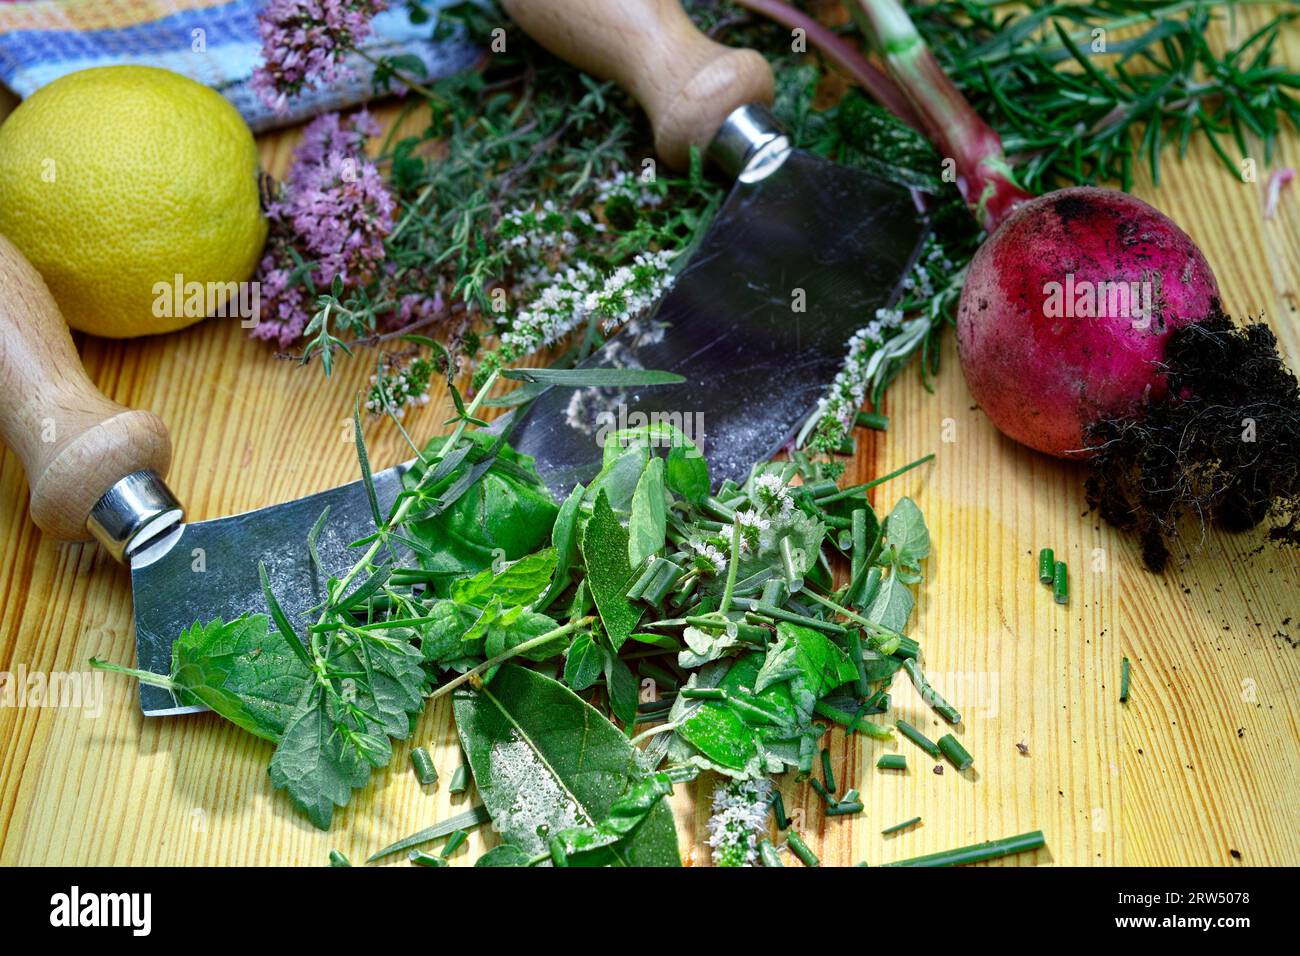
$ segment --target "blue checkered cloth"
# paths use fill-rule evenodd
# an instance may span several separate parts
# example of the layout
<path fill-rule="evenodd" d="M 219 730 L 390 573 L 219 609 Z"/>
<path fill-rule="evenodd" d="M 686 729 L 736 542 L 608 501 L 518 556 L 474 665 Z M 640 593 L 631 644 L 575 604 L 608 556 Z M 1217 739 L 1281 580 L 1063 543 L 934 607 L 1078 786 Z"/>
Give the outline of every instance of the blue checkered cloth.
<path fill-rule="evenodd" d="M 235 106 L 255 132 L 298 122 L 311 116 L 357 104 L 371 98 L 373 65 L 356 55 L 349 62 L 353 76 L 290 100 L 286 112 L 275 112 L 262 103 L 250 84 L 253 72 L 262 57 L 256 17 L 265 0 L 233 0 L 227 3 L 176 12 L 161 18 L 117 28 L 71 29 L 59 24 L 46 29 L 17 28 L 0 34 L 0 81 L 24 98 L 60 76 L 90 67 L 123 64 L 151 65 L 170 69 L 217 89 Z M 445 39 L 431 40 L 432 20 L 413 24 L 407 9 L 390 9 L 373 20 L 374 32 L 364 49 L 372 57 L 412 55 L 424 63 L 427 79 L 444 77 L 473 67 L 482 53 L 454 29 Z M 424 0 L 424 8 L 432 14 L 453 0 Z"/>

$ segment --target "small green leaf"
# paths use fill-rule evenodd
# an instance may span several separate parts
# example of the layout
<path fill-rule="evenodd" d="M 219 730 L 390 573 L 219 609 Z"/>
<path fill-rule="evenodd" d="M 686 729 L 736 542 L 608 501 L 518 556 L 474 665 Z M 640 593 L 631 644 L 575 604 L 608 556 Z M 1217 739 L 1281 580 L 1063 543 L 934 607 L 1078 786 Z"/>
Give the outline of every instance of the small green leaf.
<path fill-rule="evenodd" d="M 585 632 L 577 635 L 567 650 L 564 669 L 564 683 L 576 692 L 586 690 L 600 677 L 605 662 L 605 652 L 595 641 L 590 633 Z"/>
<path fill-rule="evenodd" d="M 450 598 L 461 604 L 484 608 L 495 598 L 504 606 L 529 605 L 548 589 L 557 565 L 558 556 L 555 548 L 546 548 L 511 563 L 498 572 L 488 568 L 472 577 L 455 581 L 451 586 Z"/>
<path fill-rule="evenodd" d="M 654 456 L 640 478 L 633 496 L 629 530 L 629 561 L 633 568 L 639 567 L 647 558 L 661 550 L 665 545 L 666 521 L 663 459 Z"/>
<path fill-rule="evenodd" d="M 587 572 L 587 582 L 611 645 L 616 652 L 635 627 L 642 612 L 627 599 L 626 592 L 632 571 L 628 556 L 628 535 L 611 508 L 605 492 L 601 491 L 597 496 L 593 512 L 584 529 L 582 551 Z"/>
<path fill-rule="evenodd" d="M 700 505 L 710 492 L 710 481 L 707 461 L 692 443 L 689 447 L 679 444 L 674 444 L 667 457 L 666 477 L 669 488 L 693 505 Z"/>

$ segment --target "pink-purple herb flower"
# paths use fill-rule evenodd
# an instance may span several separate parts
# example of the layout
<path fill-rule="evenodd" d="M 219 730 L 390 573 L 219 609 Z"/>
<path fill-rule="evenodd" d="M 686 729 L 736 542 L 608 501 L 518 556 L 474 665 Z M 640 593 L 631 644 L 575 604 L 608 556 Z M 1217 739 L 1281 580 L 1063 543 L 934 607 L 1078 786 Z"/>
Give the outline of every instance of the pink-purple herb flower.
<path fill-rule="evenodd" d="M 347 73 L 345 58 L 350 50 L 358 49 L 371 34 L 371 18 L 388 7 L 388 0 L 269 0 L 259 19 L 259 31 L 262 42 L 263 63 L 254 73 L 253 86 L 262 100 L 272 109 L 283 110 L 288 99 L 319 83 L 328 83 Z"/>
<path fill-rule="evenodd" d="M 307 126 L 279 198 L 268 208 L 272 236 L 259 267 L 263 314 L 252 336 L 275 341 L 285 348 L 299 338 L 310 319 L 314 302 L 300 279 L 305 270 L 318 291 L 328 290 L 338 276 L 347 290 L 357 290 L 378 279 L 385 254 L 384 241 L 392 230 L 395 203 L 376 168 L 362 152 L 367 138 L 378 133 L 378 126 L 364 111 L 344 122 L 336 113 L 318 117 Z"/>

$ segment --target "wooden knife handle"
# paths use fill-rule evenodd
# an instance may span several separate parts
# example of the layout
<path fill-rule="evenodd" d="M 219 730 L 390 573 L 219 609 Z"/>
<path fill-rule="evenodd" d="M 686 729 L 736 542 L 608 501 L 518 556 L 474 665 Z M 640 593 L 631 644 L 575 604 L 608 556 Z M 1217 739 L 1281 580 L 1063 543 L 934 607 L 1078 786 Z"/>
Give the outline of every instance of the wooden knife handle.
<path fill-rule="evenodd" d="M 687 168 L 691 144 L 704 151 L 727 116 L 738 107 L 751 103 L 772 104 L 774 79 L 769 65 L 757 51 L 728 48 L 706 37 L 692 23 L 676 0 L 504 0 L 505 11 L 537 42 L 566 61 L 599 78 L 614 80 L 636 98 L 651 119 L 657 153 L 668 165 L 679 170 Z"/>
<path fill-rule="evenodd" d="M 171 457 L 170 439 L 163 421 L 150 412 L 130 410 L 107 399 L 88 378 L 56 303 L 39 273 L 10 241 L 0 235 L 0 436 L 21 458 L 31 488 L 31 517 L 44 532 L 64 540 L 88 539 L 87 519 L 95 503 L 120 479 L 133 471 L 148 469 L 165 476 Z"/>

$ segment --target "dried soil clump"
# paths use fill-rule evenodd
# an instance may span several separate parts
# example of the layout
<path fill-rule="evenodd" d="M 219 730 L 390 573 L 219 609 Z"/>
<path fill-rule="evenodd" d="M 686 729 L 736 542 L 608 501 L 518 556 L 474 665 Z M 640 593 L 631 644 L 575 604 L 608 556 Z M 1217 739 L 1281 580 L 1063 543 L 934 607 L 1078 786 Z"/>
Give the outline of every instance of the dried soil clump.
<path fill-rule="evenodd" d="M 1300 383 L 1280 358 L 1274 333 L 1263 323 L 1251 322 L 1240 328 L 1221 312 L 1175 331 L 1167 344 L 1165 368 L 1169 386 L 1166 396 L 1149 404 L 1144 418 L 1099 421 L 1087 428 L 1088 445 L 1095 450 L 1085 488 L 1089 502 L 1110 523 L 1140 535 L 1144 562 L 1151 571 L 1163 571 L 1181 517 L 1194 517 L 1202 527 L 1211 522 L 1229 531 L 1242 531 L 1267 521 L 1270 538 L 1281 545 L 1300 546 Z"/>

